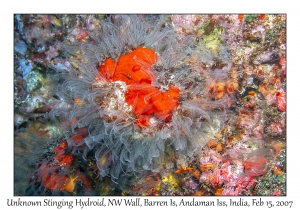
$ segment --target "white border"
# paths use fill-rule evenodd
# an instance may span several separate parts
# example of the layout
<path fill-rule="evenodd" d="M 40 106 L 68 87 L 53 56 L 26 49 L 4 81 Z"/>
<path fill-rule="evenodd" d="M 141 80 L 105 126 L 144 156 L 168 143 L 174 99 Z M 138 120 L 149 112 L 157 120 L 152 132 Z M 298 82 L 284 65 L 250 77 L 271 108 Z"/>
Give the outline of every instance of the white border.
<path fill-rule="evenodd" d="M 287 197 L 264 197 L 263 200 L 271 200 L 274 202 L 277 200 L 292 200 L 294 203 L 291 209 L 300 209 L 300 203 L 298 190 L 300 181 L 298 179 L 300 171 L 299 158 L 298 156 L 300 147 L 297 130 L 300 131 L 298 120 L 300 115 L 296 108 L 300 108 L 299 99 L 299 80 L 300 65 L 296 63 L 299 59 L 299 42 L 300 36 L 299 29 L 300 25 L 297 5 L 287 1 L 270 0 L 266 1 L 260 0 L 243 1 L 239 0 L 219 0 L 205 1 L 195 0 L 191 1 L 187 0 L 177 1 L 174 0 L 166 2 L 159 0 L 144 1 L 138 0 L 90 1 L 66 1 L 56 0 L 46 1 L 28 0 L 24 1 L 18 0 L 2 3 L 0 11 L 0 39 L 1 43 L 0 54 L 0 66 L 1 116 L 0 127 L 1 135 L 0 139 L 1 157 L 1 164 L 0 205 L 6 209 L 6 199 L 17 198 L 13 196 L 13 70 L 13 14 L 18 13 L 101 13 L 105 14 L 116 13 L 163 13 L 167 14 L 182 13 L 275 13 L 287 13 L 287 82 L 287 95 L 288 99 L 287 106 L 287 156 L 288 160 L 287 171 Z M 169 200 L 171 197 L 151 197 L 152 200 Z M 215 200 L 218 198 L 212 197 L 204 197 L 203 200 Z M 37 197 L 33 200 L 43 200 L 45 197 Z M 229 201 L 229 198 L 220 197 L 220 199 Z M 29 196 L 21 199 L 32 200 Z M 177 202 L 183 198 L 176 197 Z M 269 209 L 265 206 L 259 209 Z M 167 207 L 156 207 L 155 208 L 162 209 Z M 236 209 L 241 207 L 234 208 L 230 206 L 230 209 Z M 65 199 L 74 199 L 69 197 L 65 197 Z M 20 209 L 10 207 L 8 209 Z M 251 198 L 245 198 L 250 201 Z M 51 209 L 57 209 L 55 206 Z M 98 209 L 102 207 L 95 207 Z"/>

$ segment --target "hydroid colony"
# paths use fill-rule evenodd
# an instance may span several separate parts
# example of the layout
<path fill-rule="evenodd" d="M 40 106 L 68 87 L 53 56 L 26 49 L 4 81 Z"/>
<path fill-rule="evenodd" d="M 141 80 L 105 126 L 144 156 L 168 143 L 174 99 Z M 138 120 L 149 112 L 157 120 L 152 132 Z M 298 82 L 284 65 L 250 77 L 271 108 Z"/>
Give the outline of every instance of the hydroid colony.
<path fill-rule="evenodd" d="M 71 126 L 71 130 L 83 127 L 87 128 L 88 136 L 82 140 L 89 150 L 95 150 L 95 156 L 101 176 L 110 176 L 116 183 L 122 174 L 133 174 L 137 176 L 145 170 L 149 170 L 162 173 L 165 167 L 174 167 L 172 162 L 166 156 L 166 147 L 172 148 L 178 155 L 183 165 L 187 165 L 187 157 L 201 152 L 201 148 L 206 142 L 221 126 L 224 114 L 216 114 L 224 104 L 224 100 L 209 102 L 213 99 L 205 92 L 205 78 L 201 74 L 201 69 L 185 64 L 185 60 L 189 59 L 189 55 L 193 53 L 193 46 L 189 46 L 193 37 L 184 38 L 180 39 L 169 26 L 160 24 L 160 19 L 141 20 L 136 16 L 117 16 L 113 19 L 102 24 L 101 30 L 91 34 L 93 38 L 92 43 L 82 42 L 67 43 L 65 47 L 68 52 L 80 59 L 77 69 L 73 69 L 65 76 L 65 80 L 57 90 L 61 97 L 68 101 L 79 100 L 81 104 L 75 103 L 71 110 L 62 110 L 71 122 L 75 119 L 75 123 Z M 54 108 L 52 114 L 57 117 L 61 111 Z M 71 139 L 70 144 L 75 144 Z M 198 86 L 202 86 L 202 90 Z"/>

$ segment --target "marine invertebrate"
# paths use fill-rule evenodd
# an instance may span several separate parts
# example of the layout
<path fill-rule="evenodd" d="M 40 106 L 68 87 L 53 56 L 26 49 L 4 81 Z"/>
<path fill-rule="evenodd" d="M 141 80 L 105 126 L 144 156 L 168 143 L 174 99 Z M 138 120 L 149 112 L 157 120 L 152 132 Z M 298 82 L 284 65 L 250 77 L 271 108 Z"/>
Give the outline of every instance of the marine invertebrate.
<path fill-rule="evenodd" d="M 285 158 L 286 130 L 286 66 L 285 15 L 127 15 L 15 15 L 15 60 L 15 195 L 22 195 L 170 195 L 284 195 L 286 168 Z"/>
<path fill-rule="evenodd" d="M 201 77 L 201 70 L 190 65 L 183 64 L 181 61 L 187 60 L 188 52 L 192 52 L 192 47 L 180 48 L 184 44 L 189 43 L 192 38 L 184 39 L 178 37 L 171 28 L 166 25 L 163 19 L 154 19 L 147 17 L 140 19 L 136 16 L 121 16 L 117 15 L 101 23 L 101 28 L 89 33 L 89 41 L 74 40 L 65 44 L 65 48 L 73 57 L 73 66 L 68 73 L 63 74 L 64 83 L 57 86 L 57 94 L 65 100 L 70 102 L 75 101 L 73 108 L 62 111 L 73 122 L 70 129 L 74 134 L 72 138 L 86 145 L 86 149 L 94 151 L 97 164 L 101 177 L 110 176 L 113 181 L 119 183 L 121 176 L 138 176 L 148 170 L 164 173 L 165 169 L 163 162 L 170 166 L 171 158 L 165 152 L 167 146 L 179 156 L 178 163 L 185 165 L 186 160 L 199 152 L 208 139 L 222 126 L 223 116 L 221 109 L 224 105 L 224 101 L 218 100 L 213 101 L 210 97 L 205 98 L 201 97 L 201 92 L 205 92 L 205 83 L 198 81 L 195 86 L 188 84 L 191 80 L 195 82 Z M 50 114 L 51 118 L 60 120 L 61 110 L 53 108 Z M 76 129 L 86 129 L 88 134 L 78 137 L 74 133 Z M 69 141 L 76 148 L 76 143 Z M 192 93 L 187 98 L 186 93 Z M 183 75 L 190 75 L 183 79 Z M 204 90 L 199 90 L 199 85 Z M 197 56 L 197 51 L 193 51 Z"/>
<path fill-rule="evenodd" d="M 128 54 L 121 56 L 116 65 L 113 60 L 109 58 L 100 66 L 100 75 L 104 76 L 107 79 L 115 82 L 120 81 L 125 82 L 127 86 L 127 91 L 125 94 L 125 99 L 128 105 L 132 106 L 134 114 L 139 118 L 134 123 L 144 126 L 150 125 L 150 116 L 153 114 L 160 119 L 167 121 L 171 118 L 170 113 L 177 108 L 180 89 L 172 85 L 166 90 L 162 91 L 154 86 L 150 84 L 156 80 L 150 68 L 154 63 L 156 59 L 155 52 L 149 49 L 140 47 Z"/>
<path fill-rule="evenodd" d="M 34 160 L 35 164 L 32 161 L 31 172 L 28 176 L 29 180 L 29 184 L 25 188 L 26 195 L 70 195 L 75 194 L 76 185 L 78 189 L 76 191 L 85 194 L 93 194 L 91 188 L 91 184 L 92 180 L 90 176 L 82 166 L 76 169 L 77 161 L 79 156 L 71 153 L 73 146 L 65 141 L 57 142 L 45 137 L 36 137 L 40 143 L 45 143 L 41 140 L 49 140 L 48 144 L 50 144 L 54 147 L 47 148 L 48 152 L 38 151 L 34 152 L 40 155 Z M 21 164 L 19 159 L 15 162 L 18 168 L 22 164 L 26 165 L 22 168 L 26 168 L 27 163 L 23 161 L 29 160 L 23 154 L 22 159 L 23 157 Z M 80 187 L 76 184 L 80 182 Z M 14 180 L 19 182 L 19 179 Z M 22 189 L 18 189 L 19 192 Z"/>

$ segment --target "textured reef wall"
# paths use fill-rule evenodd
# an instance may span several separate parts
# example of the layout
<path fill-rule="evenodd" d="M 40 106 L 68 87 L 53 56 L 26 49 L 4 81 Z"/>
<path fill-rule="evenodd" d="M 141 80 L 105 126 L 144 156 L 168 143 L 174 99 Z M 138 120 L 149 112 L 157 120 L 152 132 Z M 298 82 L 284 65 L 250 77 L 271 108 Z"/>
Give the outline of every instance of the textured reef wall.
<path fill-rule="evenodd" d="M 15 143 L 15 195 L 22 195 L 285 195 L 285 114 L 286 108 L 285 15 L 15 15 L 15 70 Z"/>

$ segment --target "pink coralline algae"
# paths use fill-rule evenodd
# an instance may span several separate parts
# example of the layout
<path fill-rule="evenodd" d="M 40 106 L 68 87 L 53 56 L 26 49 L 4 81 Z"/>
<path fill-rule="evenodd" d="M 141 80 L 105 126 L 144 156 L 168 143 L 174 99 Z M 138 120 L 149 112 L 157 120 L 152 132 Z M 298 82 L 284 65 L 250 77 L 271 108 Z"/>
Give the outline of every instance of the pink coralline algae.
<path fill-rule="evenodd" d="M 172 23 L 176 32 L 181 33 L 187 34 L 190 33 L 203 23 L 206 17 L 206 15 L 171 15 Z"/>
<path fill-rule="evenodd" d="M 286 111 L 286 92 L 282 90 L 281 91 L 276 93 L 276 102 L 278 110 L 282 112 L 285 111 Z"/>

